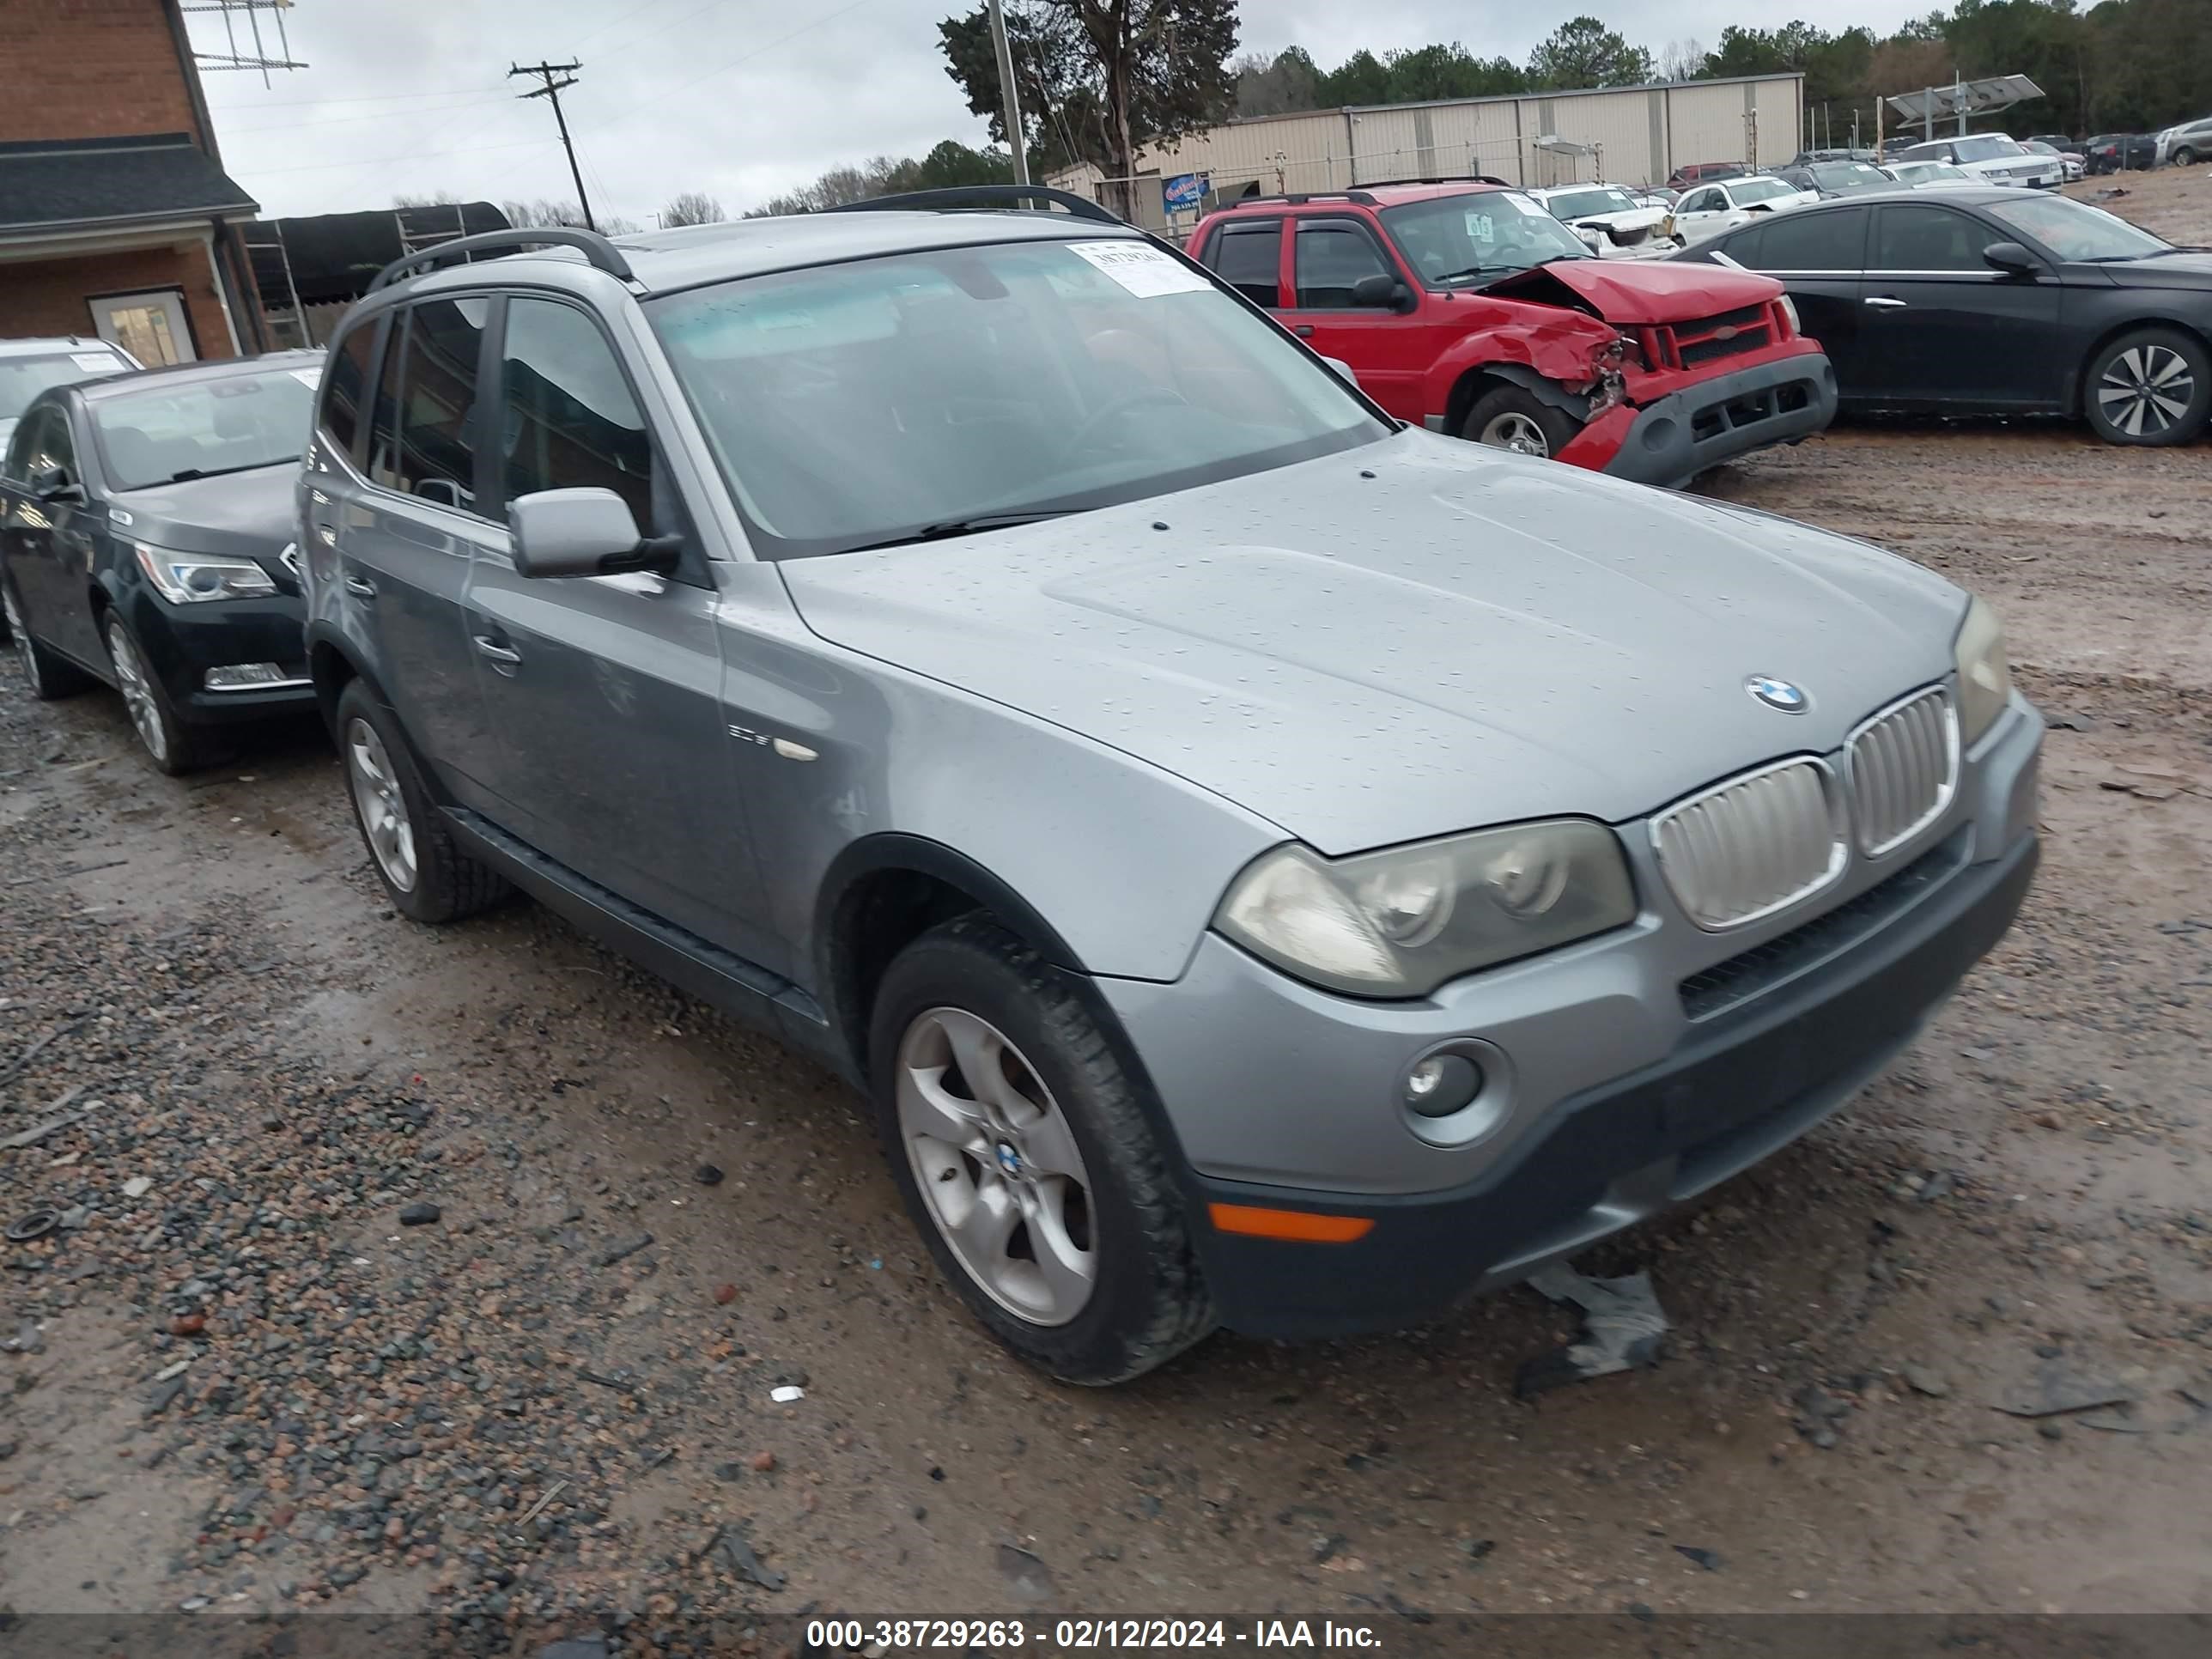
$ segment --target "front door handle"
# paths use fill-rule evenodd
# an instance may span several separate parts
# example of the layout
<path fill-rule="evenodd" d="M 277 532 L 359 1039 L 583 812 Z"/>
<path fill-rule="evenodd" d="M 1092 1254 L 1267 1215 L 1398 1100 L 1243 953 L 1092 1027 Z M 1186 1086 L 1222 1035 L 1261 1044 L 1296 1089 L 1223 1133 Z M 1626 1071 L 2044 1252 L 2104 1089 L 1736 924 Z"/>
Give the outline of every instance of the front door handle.
<path fill-rule="evenodd" d="M 479 654 L 494 663 L 504 666 L 519 665 L 522 660 L 521 654 L 495 638 L 485 635 L 474 635 L 473 642 Z"/>
<path fill-rule="evenodd" d="M 1871 295 L 1866 297 L 1863 302 L 1867 307 L 1882 309 L 1899 309 L 1906 307 L 1907 302 L 1892 296 L 1883 295 Z"/>
<path fill-rule="evenodd" d="M 373 581 L 354 574 L 348 574 L 343 579 L 343 585 L 346 591 L 356 597 L 365 599 L 373 599 L 376 595 L 377 590 Z"/>
<path fill-rule="evenodd" d="M 1297 336 L 1303 338 L 1311 337 L 1315 331 L 1312 325 L 1296 325 L 1293 331 Z"/>
<path fill-rule="evenodd" d="M 337 532 L 333 526 L 317 521 L 313 526 L 316 539 L 326 547 L 335 547 L 337 540 Z"/>

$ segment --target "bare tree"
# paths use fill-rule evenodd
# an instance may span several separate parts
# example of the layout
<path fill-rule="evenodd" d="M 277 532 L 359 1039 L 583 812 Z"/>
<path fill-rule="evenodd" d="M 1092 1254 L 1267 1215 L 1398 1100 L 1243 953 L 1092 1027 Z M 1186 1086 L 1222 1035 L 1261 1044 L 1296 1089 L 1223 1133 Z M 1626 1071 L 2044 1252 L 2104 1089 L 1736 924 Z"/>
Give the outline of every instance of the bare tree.
<path fill-rule="evenodd" d="M 665 228 L 720 222 L 728 216 L 718 198 L 701 191 L 692 191 L 680 193 L 671 199 L 660 211 L 660 221 Z"/>
<path fill-rule="evenodd" d="M 1658 80 L 1668 82 L 1683 82 L 1698 78 L 1704 73 L 1708 54 L 1701 43 L 1693 37 L 1668 43 L 1658 54 L 1656 70 Z"/>
<path fill-rule="evenodd" d="M 396 210 L 453 205 L 460 205 L 462 198 L 451 191 L 441 191 L 432 194 L 403 194 L 393 197 L 392 205 Z"/>
<path fill-rule="evenodd" d="M 579 203 L 541 198 L 528 201 L 511 200 L 500 204 L 511 226 L 519 228 L 562 227 L 585 228 L 586 221 Z M 641 228 L 636 222 L 623 217 L 602 214 L 597 217 L 599 233 L 611 236 L 636 234 Z"/>

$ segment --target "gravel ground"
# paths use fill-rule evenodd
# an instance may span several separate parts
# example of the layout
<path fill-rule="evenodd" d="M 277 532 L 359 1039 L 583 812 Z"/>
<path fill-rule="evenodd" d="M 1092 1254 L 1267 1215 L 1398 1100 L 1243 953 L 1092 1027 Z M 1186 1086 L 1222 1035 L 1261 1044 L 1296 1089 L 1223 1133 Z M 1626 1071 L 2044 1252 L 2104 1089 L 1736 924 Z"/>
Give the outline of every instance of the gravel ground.
<path fill-rule="evenodd" d="M 15 1612 L 430 1612 L 459 1646 L 523 1649 L 593 1628 L 641 1652 L 726 1646 L 763 1612 L 1295 1611 L 1401 1620 L 1475 1610 L 2212 1610 L 2212 1127 L 2203 1057 L 2212 1049 L 2212 511 L 2206 453 L 2117 452 L 2062 426 L 1851 428 L 1723 473 L 1714 493 L 1883 542 L 1978 589 L 2009 621 L 2020 680 L 2056 720 L 2045 764 L 2047 861 L 2021 925 L 1892 1072 L 1831 1123 L 1696 1209 L 1595 1251 L 1585 1268 L 1649 1267 L 1674 1327 L 1659 1367 L 1518 1401 L 1513 1376 L 1573 1327 L 1527 1290 L 1407 1336 L 1293 1348 L 1219 1337 L 1139 1384 L 1102 1395 L 1044 1384 L 985 1343 L 927 1265 L 861 1121 L 837 1085 L 518 903 L 453 931 L 416 929 L 380 904 L 325 744 L 312 726 L 258 733 L 234 764 L 179 784 L 144 768 L 112 696 L 38 706 L 0 673 L 0 1141 L 67 1119 L 0 1156 L 0 1222 L 51 1208 L 57 1231 L 0 1253 L 0 1595 Z M 2172 222 L 2212 203 L 2203 173 L 2130 185 Z M 2074 1389 L 2120 1402 L 2039 1419 L 2008 1413 Z"/>

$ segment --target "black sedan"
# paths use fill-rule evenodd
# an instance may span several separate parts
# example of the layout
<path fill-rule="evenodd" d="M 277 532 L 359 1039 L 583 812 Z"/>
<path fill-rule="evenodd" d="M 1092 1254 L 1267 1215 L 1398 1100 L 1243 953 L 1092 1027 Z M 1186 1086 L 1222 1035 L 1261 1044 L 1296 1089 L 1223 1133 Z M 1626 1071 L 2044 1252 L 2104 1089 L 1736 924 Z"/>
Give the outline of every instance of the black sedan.
<path fill-rule="evenodd" d="M 27 409 L 0 463 L 0 592 L 8 630 L 34 696 L 52 700 L 98 680 L 118 688 L 151 761 L 163 772 L 179 774 L 213 757 L 215 727 L 314 701 L 303 657 L 303 612 L 292 539 L 300 453 L 307 434 L 321 353 L 299 352 L 156 370 L 46 391 Z"/>
<path fill-rule="evenodd" d="M 2082 417 L 2108 442 L 2172 446 L 2194 439 L 2212 415 L 2212 252 L 2178 248 L 2102 210 L 2066 198 L 2009 187 L 1958 186 L 1812 204 L 1700 242 L 1675 258 L 1732 263 L 1783 280 L 1807 334 L 1819 341 L 1836 371 L 1843 408 L 1951 413 L 2038 413 Z"/>
<path fill-rule="evenodd" d="M 2091 136 L 2080 146 L 2087 173 L 2096 176 L 2126 170 L 2149 170 L 2156 166 L 2157 141 L 2155 133 L 2113 133 Z"/>

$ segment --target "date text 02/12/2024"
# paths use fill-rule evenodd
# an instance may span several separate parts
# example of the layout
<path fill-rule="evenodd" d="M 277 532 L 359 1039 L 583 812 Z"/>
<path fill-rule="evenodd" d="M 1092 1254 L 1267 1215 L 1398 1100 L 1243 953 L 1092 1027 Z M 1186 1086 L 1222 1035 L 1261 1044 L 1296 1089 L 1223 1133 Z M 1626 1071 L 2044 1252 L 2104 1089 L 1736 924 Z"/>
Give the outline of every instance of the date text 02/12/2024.
<path fill-rule="evenodd" d="M 1384 1644 L 1373 1626 L 1326 1620 L 1271 1619 L 1241 1621 L 1221 1619 L 1063 1618 L 1047 1622 L 1014 1618 L 977 1620 L 927 1618 L 819 1620 L 808 1621 L 805 1651 L 813 1654 L 855 1653 L 878 1659 L 909 1653 L 1035 1649 L 1046 1653 L 1222 1648 L 1380 1650 Z"/>

